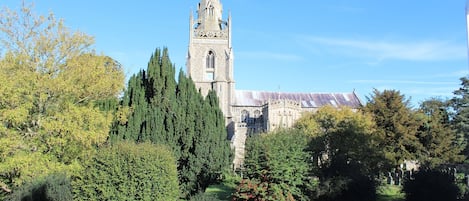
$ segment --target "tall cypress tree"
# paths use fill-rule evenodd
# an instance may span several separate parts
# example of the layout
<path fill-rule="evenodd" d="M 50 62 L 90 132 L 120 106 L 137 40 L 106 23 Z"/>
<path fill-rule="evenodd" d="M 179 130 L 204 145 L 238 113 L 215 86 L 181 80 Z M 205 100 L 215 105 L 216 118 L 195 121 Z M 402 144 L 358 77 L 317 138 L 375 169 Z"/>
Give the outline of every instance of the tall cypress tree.
<path fill-rule="evenodd" d="M 143 137 L 141 135 L 143 128 L 144 123 L 144 118 L 147 114 L 148 105 L 147 104 L 145 88 L 145 71 L 142 70 L 138 73 L 130 77 L 128 84 L 128 88 L 125 92 L 121 102 L 121 106 L 128 108 L 131 112 L 128 114 L 126 122 L 115 122 L 114 127 L 110 136 L 110 140 L 113 141 L 120 139 L 135 141 L 139 141 L 139 139 Z"/>
<path fill-rule="evenodd" d="M 181 191 L 185 193 L 182 197 L 187 197 L 204 189 L 219 178 L 222 170 L 229 168 L 230 160 L 230 149 L 225 126 L 224 118 L 218 104 L 218 99 L 215 92 L 210 92 L 205 99 L 196 88 L 192 80 L 180 71 L 177 83 L 175 79 L 175 69 L 169 58 L 168 51 L 165 47 L 162 52 L 159 48 L 151 57 L 146 71 L 142 71 L 130 78 L 128 87 L 124 94 L 120 108 L 128 111 L 126 121 L 116 122 L 111 137 L 111 141 L 122 140 L 128 140 L 140 142 L 150 141 L 156 144 L 164 144 L 171 148 L 178 162 L 178 168 Z"/>
<path fill-rule="evenodd" d="M 214 91 L 210 91 L 207 96 L 205 100 L 209 108 L 209 112 L 208 113 L 211 119 L 207 122 L 212 126 L 209 133 L 210 147 L 210 151 L 214 161 L 216 161 L 219 163 L 210 163 L 208 167 L 210 168 L 209 172 L 212 173 L 211 178 L 214 179 L 215 174 L 219 173 L 219 171 L 225 167 L 230 165 L 232 158 L 230 150 L 226 148 L 229 147 L 229 141 L 227 141 L 227 136 L 225 123 L 223 113 L 219 107 L 219 101 L 217 96 Z"/>

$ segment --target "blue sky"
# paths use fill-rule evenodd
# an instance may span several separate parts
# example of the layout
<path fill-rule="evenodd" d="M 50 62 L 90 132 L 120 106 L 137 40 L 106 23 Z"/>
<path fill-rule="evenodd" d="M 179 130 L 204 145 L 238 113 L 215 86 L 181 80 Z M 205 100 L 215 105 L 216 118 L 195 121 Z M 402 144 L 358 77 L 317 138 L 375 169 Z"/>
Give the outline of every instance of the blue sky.
<path fill-rule="evenodd" d="M 327 1 L 307 0 L 282 1 L 240 0 L 222 0 L 225 18 L 230 10 L 232 16 L 233 44 L 235 59 L 235 77 L 237 89 L 272 91 L 307 92 L 355 92 L 365 101 L 375 87 L 377 90 L 394 89 L 411 98 L 414 106 L 431 97 L 448 98 L 460 85 L 459 78 L 468 75 L 465 0 L 387 1 L 363 0 L 331 0 Z M 191 10 L 195 10 L 198 0 L 157 0 L 151 1 L 133 0 L 109 1 L 74 0 L 66 1 L 34 0 L 35 12 L 46 15 L 50 10 L 58 17 L 63 18 L 67 26 L 84 32 L 96 38 L 95 49 L 112 57 L 122 63 L 128 76 L 145 67 L 151 54 L 157 47 L 168 47 L 172 61 L 180 68 L 184 70 L 188 44 L 189 14 Z M 20 0 L 2 0 L 1 5 L 16 9 L 20 6 Z"/>

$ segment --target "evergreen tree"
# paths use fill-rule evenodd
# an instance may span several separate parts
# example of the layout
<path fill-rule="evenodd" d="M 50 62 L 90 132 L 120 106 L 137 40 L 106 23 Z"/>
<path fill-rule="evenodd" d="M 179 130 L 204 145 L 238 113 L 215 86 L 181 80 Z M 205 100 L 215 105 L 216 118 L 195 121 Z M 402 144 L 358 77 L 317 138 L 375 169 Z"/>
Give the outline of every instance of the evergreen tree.
<path fill-rule="evenodd" d="M 311 137 L 304 133 L 298 129 L 289 129 L 267 134 L 256 135 L 247 139 L 246 146 L 245 168 L 243 181 L 239 185 L 237 191 L 234 195 L 234 200 L 308 200 L 307 195 L 314 185 L 311 173 L 313 167 L 311 159 L 311 153 L 307 150 Z"/>
<path fill-rule="evenodd" d="M 467 142 L 469 138 L 469 77 L 463 77 L 459 80 L 461 80 L 461 87 L 457 90 L 453 92 L 455 96 L 451 101 L 454 112 L 452 123 L 453 127 L 456 131 L 457 135 L 457 145 L 461 147 L 465 147 L 464 152 L 466 156 L 469 155 L 469 148 Z"/>
<path fill-rule="evenodd" d="M 404 95 L 401 95 L 399 91 L 393 90 L 385 90 L 381 92 L 375 89 L 363 110 L 371 114 L 378 128 L 377 134 L 383 139 L 380 145 L 384 150 L 386 158 L 390 160 L 392 165 L 396 166 L 401 163 L 406 159 L 408 160 L 417 159 L 418 155 L 422 148 L 422 146 L 417 137 L 418 124 L 415 113 L 410 107 L 409 100 L 406 99 Z"/>
<path fill-rule="evenodd" d="M 71 184 L 68 176 L 64 173 L 54 173 L 44 178 L 36 178 L 36 180 L 29 183 L 23 185 L 16 191 L 5 200 L 18 201 L 18 200 L 25 201 L 68 201 L 73 199 L 72 190 Z"/>
<path fill-rule="evenodd" d="M 164 144 L 171 148 L 178 162 L 178 171 L 182 197 L 187 197 L 204 189 L 209 185 L 218 180 L 223 170 L 229 168 L 230 160 L 230 149 L 225 126 L 224 118 L 218 104 L 218 99 L 215 92 L 211 92 L 204 98 L 197 90 L 193 81 L 181 71 L 178 76 L 178 82 L 175 81 L 175 69 L 169 58 L 168 52 L 166 48 L 162 50 L 157 49 L 151 57 L 146 71 L 142 71 L 130 78 L 128 87 L 124 94 L 119 110 L 111 138 L 112 143 L 119 140 L 130 140 L 139 142 L 148 141 L 158 144 Z"/>
<path fill-rule="evenodd" d="M 148 105 L 146 100 L 144 83 L 145 71 L 141 71 L 136 75 L 131 76 L 128 83 L 128 88 L 125 92 L 122 102 L 122 106 L 121 111 L 124 108 L 129 108 L 130 114 L 126 114 L 126 122 L 120 122 L 114 127 L 112 135 L 110 135 L 111 141 L 113 141 L 116 139 L 122 139 L 136 141 L 142 141 L 142 133 L 144 122 L 144 118 L 147 114 L 148 110 Z"/>
<path fill-rule="evenodd" d="M 422 158 L 421 162 L 426 166 L 433 168 L 439 165 L 444 164 L 463 161 L 464 156 L 460 154 L 464 147 L 457 146 L 455 129 L 454 131 L 451 127 L 450 120 L 448 111 L 449 109 L 446 103 L 437 99 L 430 99 L 422 103 L 420 107 L 421 124 L 419 128 L 418 137 L 423 146 Z"/>

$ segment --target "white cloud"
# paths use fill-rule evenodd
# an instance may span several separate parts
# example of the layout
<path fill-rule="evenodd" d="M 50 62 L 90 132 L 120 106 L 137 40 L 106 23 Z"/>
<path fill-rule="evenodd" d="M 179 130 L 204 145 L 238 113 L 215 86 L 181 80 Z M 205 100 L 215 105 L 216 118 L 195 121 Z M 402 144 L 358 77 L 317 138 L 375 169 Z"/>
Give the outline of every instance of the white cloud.
<path fill-rule="evenodd" d="M 454 77 L 459 78 L 463 77 L 468 76 L 469 72 L 468 70 L 458 70 L 460 71 L 447 72 L 433 75 L 433 76 L 430 77 L 433 78 L 452 78 Z"/>
<path fill-rule="evenodd" d="M 453 85 L 457 82 L 446 82 L 440 81 L 442 82 L 430 81 L 422 81 L 404 80 L 353 80 L 350 82 L 354 83 L 371 84 L 403 84 L 422 85 Z"/>
<path fill-rule="evenodd" d="M 301 39 L 315 45 L 320 45 L 327 51 L 337 54 L 342 54 L 353 57 L 364 57 L 373 59 L 373 62 L 379 62 L 385 60 L 398 60 L 421 61 L 431 61 L 446 60 L 463 59 L 467 58 L 467 50 L 464 45 L 456 44 L 445 41 L 416 41 L 411 42 L 401 41 L 371 40 L 358 40 L 343 38 L 320 37 L 314 36 L 308 36 Z"/>
<path fill-rule="evenodd" d="M 404 90 L 402 90 L 406 93 L 411 95 L 412 96 L 424 96 L 428 97 L 426 98 L 427 100 L 429 96 L 430 97 L 441 97 L 441 98 L 445 97 L 447 98 L 452 96 L 453 95 L 453 91 L 457 89 L 458 88 L 450 87 L 444 87 L 428 88 L 418 87 L 414 87 Z"/>

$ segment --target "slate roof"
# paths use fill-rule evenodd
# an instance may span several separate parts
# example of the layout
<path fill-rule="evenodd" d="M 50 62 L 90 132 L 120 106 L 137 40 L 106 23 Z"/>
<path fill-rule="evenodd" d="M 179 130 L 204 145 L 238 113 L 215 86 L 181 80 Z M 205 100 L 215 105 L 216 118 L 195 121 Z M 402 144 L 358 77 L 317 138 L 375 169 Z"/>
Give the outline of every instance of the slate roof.
<path fill-rule="evenodd" d="M 247 90 L 236 90 L 235 95 L 235 99 L 234 106 L 262 106 L 270 100 L 278 100 L 284 99 L 297 101 L 301 101 L 301 106 L 304 108 L 316 108 L 327 105 L 332 105 L 336 107 L 341 106 L 347 106 L 353 108 L 357 108 L 362 105 L 360 100 L 354 92 L 350 93 L 301 93 L 279 92 L 252 91 Z"/>

